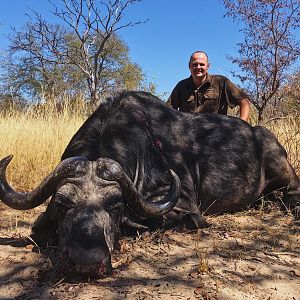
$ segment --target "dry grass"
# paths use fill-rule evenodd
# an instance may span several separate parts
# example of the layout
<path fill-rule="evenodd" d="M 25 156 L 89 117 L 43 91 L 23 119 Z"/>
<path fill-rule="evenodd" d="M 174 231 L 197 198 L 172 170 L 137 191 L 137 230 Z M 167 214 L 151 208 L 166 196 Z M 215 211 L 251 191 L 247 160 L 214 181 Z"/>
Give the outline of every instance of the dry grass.
<path fill-rule="evenodd" d="M 70 139 L 90 113 L 85 103 L 79 99 L 76 103 L 67 101 L 58 107 L 52 103 L 36 107 L 22 113 L 15 111 L 13 107 L 0 116 L 0 124 L 1 128 L 0 139 L 1 146 L 0 150 L 0 159 L 13 153 L 14 157 L 8 169 L 8 179 L 17 190 L 21 191 L 28 190 L 34 187 L 57 165 L 64 150 Z M 287 150 L 291 162 L 299 175 L 300 171 L 300 162 L 298 154 L 300 150 L 300 116 L 296 116 L 274 121 L 267 124 L 267 126 L 278 138 Z"/>
<path fill-rule="evenodd" d="M 300 149 L 300 113 L 293 115 L 287 117 L 287 118 L 274 120 L 266 124 L 266 127 L 272 131 L 276 136 L 281 143 L 285 148 L 288 154 L 289 160 L 299 176 L 300 174 L 300 161 L 299 157 Z"/>
<path fill-rule="evenodd" d="M 127 299 L 298 299 L 299 291 L 299 228 L 293 221 L 292 217 L 275 208 L 269 212 L 250 210 L 232 215 L 228 214 L 208 217 L 211 227 L 194 231 L 181 228 L 166 231 L 146 232 L 131 238 L 123 237 L 120 242 L 119 250 L 114 253 L 113 258 L 114 274 L 110 276 L 89 282 L 79 282 L 67 280 L 50 263 L 49 258 L 35 253 L 24 247 L 14 248 L 4 245 L 1 249 L 1 265 L 3 283 L 0 287 L 0 293 L 6 299 Z M 0 227 L 4 243 L 13 235 L 3 232 L 10 228 L 14 231 L 17 226 L 14 218 L 10 221 L 7 215 L 0 214 L 1 225 Z M 19 223 L 18 230 L 23 236 L 28 234 L 23 225 Z M 1 213 L 7 213 L 7 209 Z"/>
<path fill-rule="evenodd" d="M 82 107 L 73 107 L 69 106 L 61 107 L 59 113 L 52 104 L 35 108 L 22 113 L 12 111 L 0 116 L 0 124 L 1 128 L 0 139 L 1 146 L 0 151 L 0 157 L 2 158 L 13 153 L 14 157 L 9 167 L 7 174 L 8 179 L 14 187 L 21 191 L 31 189 L 37 185 L 43 177 L 45 177 L 57 164 L 67 144 L 73 135 L 85 120 L 85 112 Z"/>
<path fill-rule="evenodd" d="M 235 299 L 232 295 L 240 296 L 239 299 L 288 299 L 287 289 L 292 296 L 296 293 L 299 280 L 299 234 L 291 216 L 272 208 L 267 214 L 265 210 L 250 210 L 232 215 L 228 214 L 208 217 L 208 221 L 213 225 L 209 228 L 191 232 L 186 230 L 148 232 L 133 238 L 122 238 L 119 249 L 113 256 L 114 276 L 92 284 L 85 283 L 83 290 L 81 283 L 77 285 L 63 282 L 65 278 L 59 278 L 47 260 L 22 275 L 17 272 L 19 264 L 25 262 L 30 267 L 30 263 L 35 264 L 37 257 L 23 249 L 19 255 L 4 252 L 2 247 L 1 269 L 18 276 L 18 282 L 15 286 L 11 275 L 3 278 L 2 290 L 6 296 L 21 293 L 36 295 L 27 299 L 41 299 L 40 295 L 45 292 L 43 287 L 50 291 L 49 297 L 55 295 L 59 298 L 70 299 L 74 298 L 70 291 L 79 294 L 85 290 L 85 299 L 99 298 L 108 299 L 118 299 L 132 295 L 137 299 L 185 299 L 189 298 L 208 299 Z M 85 106 L 79 105 L 61 107 L 58 114 L 55 105 L 43 106 L 22 114 L 12 111 L 0 116 L 1 131 L 0 136 L 0 159 L 12 153 L 14 158 L 8 169 L 8 181 L 20 191 L 29 190 L 36 186 L 55 166 L 59 161 L 63 151 L 72 136 L 84 121 L 89 113 Z M 300 175 L 299 157 L 300 143 L 299 129 L 300 125 L 299 115 L 267 123 L 267 127 L 272 130 L 287 150 L 291 163 Z M 28 236 L 33 221 L 43 209 L 39 207 L 33 210 L 23 212 L 11 210 L 1 204 L 0 225 L 3 242 L 13 237 Z M 35 277 L 28 282 L 28 274 Z M 19 285 L 20 279 L 25 284 Z M 44 284 L 36 286 L 39 281 Z M 264 291 L 260 288 L 264 283 Z M 70 292 L 65 293 L 64 288 Z M 113 298 L 112 291 L 116 294 Z"/>

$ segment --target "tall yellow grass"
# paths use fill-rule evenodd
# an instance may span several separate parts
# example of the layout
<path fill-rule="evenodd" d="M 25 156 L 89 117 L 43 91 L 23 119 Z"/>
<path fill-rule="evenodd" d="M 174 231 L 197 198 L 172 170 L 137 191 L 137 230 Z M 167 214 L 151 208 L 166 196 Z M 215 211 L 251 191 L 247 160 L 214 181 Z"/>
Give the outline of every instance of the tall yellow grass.
<path fill-rule="evenodd" d="M 59 113 L 56 106 L 49 104 L 32 108 L 26 112 L 8 111 L 4 115 L 0 115 L 0 159 L 12 153 L 14 157 L 7 170 L 7 178 L 11 185 L 19 191 L 29 190 L 37 186 L 41 179 L 48 175 L 59 162 L 62 154 L 65 148 L 73 135 L 82 124 L 88 115 L 88 109 L 83 105 L 68 106 L 60 107 Z"/>
<path fill-rule="evenodd" d="M 66 146 L 73 135 L 81 125 L 90 113 L 88 109 L 80 100 L 77 105 L 65 105 L 59 109 L 59 114 L 55 105 L 44 105 L 21 113 L 13 110 L 0 115 L 0 159 L 13 153 L 14 157 L 8 168 L 7 174 L 7 178 L 13 187 L 20 191 L 29 190 L 33 188 L 57 165 Z M 299 175 L 300 172 L 300 164 L 299 160 L 300 146 L 300 118 L 296 116 L 272 122 L 266 125 L 276 135 L 287 150 L 291 162 Z"/>
<path fill-rule="evenodd" d="M 299 177 L 300 175 L 300 112 L 297 114 L 291 115 L 284 118 L 275 119 L 264 125 L 273 132 L 276 136 L 280 142 L 285 148 L 288 154 L 288 158 L 290 162 L 296 171 Z"/>

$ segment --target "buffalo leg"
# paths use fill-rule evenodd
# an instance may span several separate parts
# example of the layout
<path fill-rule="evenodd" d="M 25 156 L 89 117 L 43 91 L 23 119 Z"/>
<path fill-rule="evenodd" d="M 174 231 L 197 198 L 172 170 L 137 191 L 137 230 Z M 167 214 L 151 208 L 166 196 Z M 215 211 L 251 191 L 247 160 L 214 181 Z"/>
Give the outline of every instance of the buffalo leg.
<path fill-rule="evenodd" d="M 299 219 L 300 217 L 300 180 L 298 176 L 296 174 L 293 168 L 289 165 L 290 171 L 290 184 L 288 185 L 287 190 L 284 197 L 284 202 L 287 207 L 291 209 L 296 218 Z"/>
<path fill-rule="evenodd" d="M 264 195 L 268 194 L 273 191 L 282 190 L 284 194 L 283 199 L 283 206 L 288 209 L 294 214 L 297 219 L 300 217 L 300 180 L 292 167 L 285 157 L 281 157 L 273 162 L 268 164 L 268 168 L 266 168 L 266 181 L 267 183 L 265 188 Z"/>

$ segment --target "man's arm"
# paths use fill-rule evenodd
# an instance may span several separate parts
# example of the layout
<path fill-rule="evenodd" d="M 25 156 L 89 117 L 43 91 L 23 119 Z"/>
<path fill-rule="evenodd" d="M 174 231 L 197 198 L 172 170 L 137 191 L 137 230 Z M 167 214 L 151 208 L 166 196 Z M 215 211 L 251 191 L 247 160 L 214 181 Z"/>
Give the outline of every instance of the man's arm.
<path fill-rule="evenodd" d="M 176 110 L 178 110 L 179 106 L 179 100 L 178 93 L 176 89 L 174 89 L 168 99 L 166 103 L 169 107 L 171 107 Z"/>
<path fill-rule="evenodd" d="M 248 122 L 250 109 L 250 102 L 247 95 L 243 92 L 243 90 L 232 82 L 227 78 L 223 76 L 220 78 L 224 78 L 224 87 L 228 104 L 231 108 L 237 106 L 235 105 L 239 105 L 239 117 L 243 120 L 247 122 Z"/>
<path fill-rule="evenodd" d="M 250 101 L 246 98 L 242 99 L 239 103 L 239 110 L 240 118 L 245 121 L 248 122 L 250 109 Z"/>
<path fill-rule="evenodd" d="M 166 103 L 169 107 L 173 108 L 172 101 L 172 95 L 170 95 Z"/>

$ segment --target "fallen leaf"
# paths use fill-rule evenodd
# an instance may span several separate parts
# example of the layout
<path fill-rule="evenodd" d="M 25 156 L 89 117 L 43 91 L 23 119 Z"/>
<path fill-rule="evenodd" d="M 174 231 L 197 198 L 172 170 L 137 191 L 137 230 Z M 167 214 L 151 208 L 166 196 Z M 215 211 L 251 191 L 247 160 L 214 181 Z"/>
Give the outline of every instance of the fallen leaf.
<path fill-rule="evenodd" d="M 198 287 L 194 290 L 194 294 L 199 295 L 200 295 L 202 291 L 202 287 Z"/>

